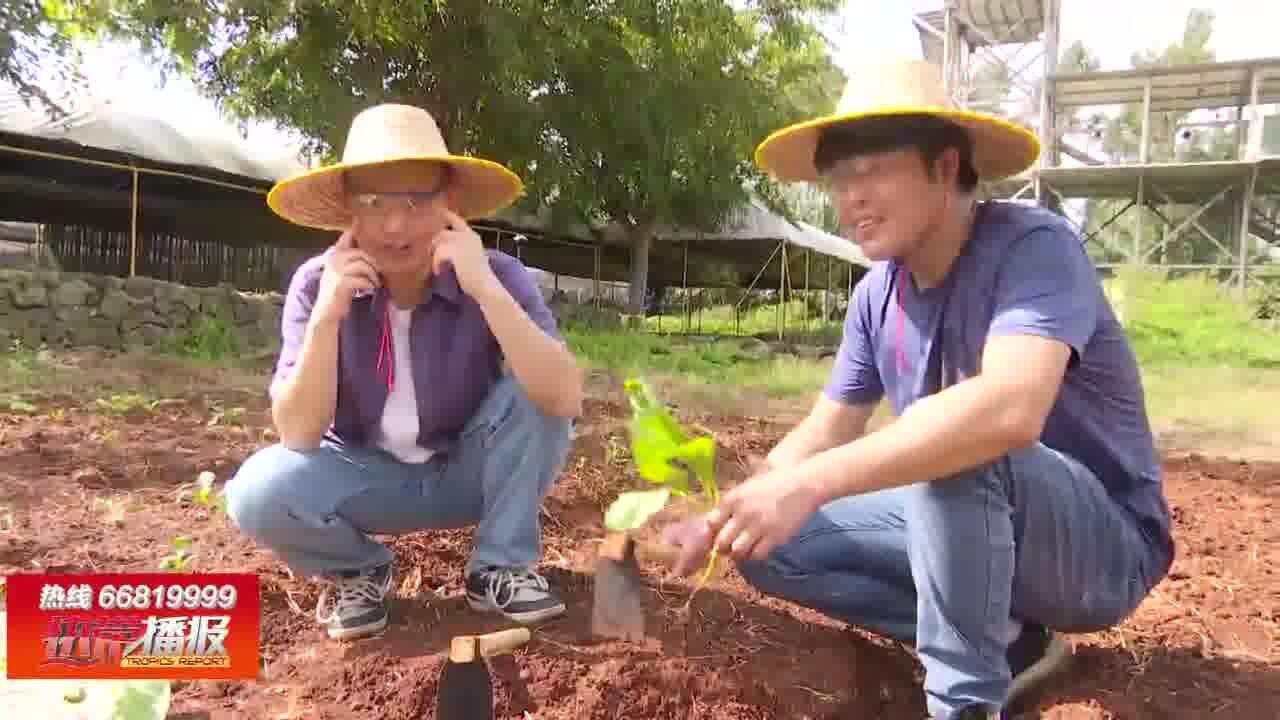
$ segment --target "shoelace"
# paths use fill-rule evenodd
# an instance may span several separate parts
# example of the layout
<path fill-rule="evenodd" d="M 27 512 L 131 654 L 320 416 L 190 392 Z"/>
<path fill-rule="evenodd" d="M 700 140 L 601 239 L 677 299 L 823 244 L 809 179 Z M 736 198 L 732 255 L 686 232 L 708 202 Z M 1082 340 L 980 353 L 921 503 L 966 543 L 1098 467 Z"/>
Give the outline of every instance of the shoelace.
<path fill-rule="evenodd" d="M 383 600 L 383 587 L 372 577 L 367 575 L 354 578 L 338 578 L 333 581 L 338 595 L 331 611 L 327 613 L 324 610 L 330 589 L 323 590 L 316 606 L 316 617 L 319 622 L 325 623 L 335 618 L 341 610 L 355 608 L 364 609 L 378 606 Z"/>
<path fill-rule="evenodd" d="M 549 584 L 547 580 L 534 572 L 522 569 L 498 569 L 488 572 L 488 581 L 485 593 L 487 601 L 497 607 L 504 608 L 513 601 L 520 590 L 525 589 L 530 589 L 543 592 L 549 591 Z M 502 595 L 506 599 L 499 599 Z"/>

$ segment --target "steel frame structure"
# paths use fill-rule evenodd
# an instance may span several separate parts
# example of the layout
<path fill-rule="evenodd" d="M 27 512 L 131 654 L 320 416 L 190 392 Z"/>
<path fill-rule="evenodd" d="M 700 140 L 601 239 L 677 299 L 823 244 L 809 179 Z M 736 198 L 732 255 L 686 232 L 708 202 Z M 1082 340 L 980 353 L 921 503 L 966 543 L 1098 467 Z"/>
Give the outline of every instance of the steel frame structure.
<path fill-rule="evenodd" d="M 1205 270 L 1222 272 L 1244 294 L 1260 254 L 1274 259 L 1280 252 L 1280 217 L 1259 210 L 1258 197 L 1280 194 L 1280 155 L 1268 156 L 1262 145 L 1264 105 L 1280 103 L 1280 58 L 1087 73 L 1057 73 L 1061 0 L 945 0 L 944 9 L 915 16 L 927 60 L 941 63 L 950 94 L 962 108 L 991 110 L 969 101 L 975 92 L 970 59 L 979 49 L 1005 63 L 1012 78 L 1017 79 L 1034 64 L 1014 65 L 999 53 L 1001 44 L 1012 47 L 1014 59 L 1031 47 L 1040 63 L 1039 80 L 1021 81 L 1024 90 L 1040 85 L 1037 114 L 1002 113 L 1036 130 L 1044 148 L 1037 166 L 1019 177 L 986 186 L 988 196 L 1017 200 L 1032 199 L 1043 206 L 1072 199 L 1117 199 L 1129 201 L 1094 228 L 1079 228 L 1086 242 L 1097 242 L 1122 261 L 1099 263 L 1100 269 L 1132 264 L 1145 265 L 1164 257 L 1169 244 L 1190 230 L 1202 234 L 1219 250 L 1217 259 L 1189 264 L 1158 263 L 1169 270 Z M 1235 125 L 1242 129 L 1235 159 L 1229 161 L 1151 162 L 1151 113 L 1174 111 L 1216 110 L 1235 108 L 1234 117 L 1209 123 L 1216 126 Z M 1142 111 L 1137 162 L 1093 158 L 1068 143 L 1054 121 L 1060 110 L 1136 104 Z M 1122 249 L 1109 242 L 1105 231 L 1130 210 L 1138 212 L 1134 245 Z M 1230 238 L 1213 234 L 1202 220 L 1209 211 L 1220 212 L 1226 207 Z M 1141 245 L 1143 224 L 1149 215 L 1168 229 L 1157 242 Z M 1193 206 L 1191 213 L 1175 223 L 1165 209 L 1169 205 Z M 1077 165 L 1062 165 L 1064 155 L 1076 161 Z"/>

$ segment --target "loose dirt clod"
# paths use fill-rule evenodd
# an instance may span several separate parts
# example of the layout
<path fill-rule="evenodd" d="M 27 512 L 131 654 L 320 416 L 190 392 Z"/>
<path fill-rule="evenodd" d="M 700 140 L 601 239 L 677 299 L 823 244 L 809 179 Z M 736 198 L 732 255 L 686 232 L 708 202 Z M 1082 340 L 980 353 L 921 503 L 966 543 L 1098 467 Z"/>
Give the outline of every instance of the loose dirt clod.
<path fill-rule="evenodd" d="M 439 675 L 452 636 L 504 629 L 502 622 L 470 613 L 461 597 L 460 571 L 469 552 L 470 530 L 416 533 L 389 542 L 416 589 L 392 599 L 392 621 L 384 636 L 343 646 L 328 641 L 311 616 L 318 588 L 295 577 L 196 502 L 174 500 L 176 488 L 208 469 L 220 485 L 263 440 L 259 429 L 268 425 L 263 402 L 236 396 L 223 404 L 246 407 L 239 424 L 209 423 L 206 411 L 194 405 L 168 406 L 129 422 L 70 404 L 55 414 L 0 413 L 0 572 L 151 571 L 177 535 L 188 535 L 199 549 L 193 569 L 254 571 L 262 577 L 265 679 L 251 683 L 188 682 L 175 692 L 173 716 L 255 720 L 275 718 L 413 720 L 432 719 Z M 698 593 L 684 614 L 690 584 L 668 582 L 646 587 L 642 600 L 652 628 L 642 643 L 601 641 L 590 634 L 592 542 L 603 535 L 601 489 L 635 486 L 624 463 L 610 463 L 608 435 L 627 413 L 620 403 L 588 402 L 567 470 L 546 503 L 545 541 L 550 579 L 565 593 L 568 617 L 536 629 L 528 646 L 493 662 L 496 717 L 505 719 L 590 720 L 629 717 L 657 720 L 729 720 L 870 718 L 916 720 L 924 715 L 918 664 L 907 649 L 756 593 L 731 570 Z M 1112 631 L 1076 637 L 1077 671 L 1035 708 L 1047 720 L 1147 719 L 1198 720 L 1225 712 L 1234 720 L 1276 720 L 1280 706 L 1280 465 L 1179 456 L 1166 459 L 1179 553 L 1171 576 L 1125 625 Z M 749 418 L 696 418 L 722 438 L 724 469 L 765 450 L 787 429 Z M 87 487 L 71 478 L 84 467 L 97 467 L 113 481 L 106 487 Z M 103 505 L 96 500 L 135 508 L 119 524 L 104 521 Z"/>

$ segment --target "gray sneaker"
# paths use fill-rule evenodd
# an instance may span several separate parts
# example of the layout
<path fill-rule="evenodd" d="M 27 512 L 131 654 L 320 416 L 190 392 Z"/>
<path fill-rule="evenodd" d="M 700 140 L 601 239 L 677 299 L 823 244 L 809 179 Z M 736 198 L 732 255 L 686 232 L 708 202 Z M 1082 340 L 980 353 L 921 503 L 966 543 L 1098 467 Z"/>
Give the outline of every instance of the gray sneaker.
<path fill-rule="evenodd" d="M 521 568 L 506 568 L 490 567 L 467 575 L 466 581 L 467 600 L 472 609 L 481 612 L 501 614 L 517 623 L 530 624 L 545 621 L 565 613 L 565 604 L 550 587 L 546 579 L 532 570 Z"/>
<path fill-rule="evenodd" d="M 388 616 L 385 599 L 390 590 L 392 579 L 392 565 L 388 563 L 366 571 L 340 574 L 331 578 L 336 596 L 333 607 L 326 612 L 325 608 L 330 590 L 326 588 L 322 593 L 316 608 L 316 619 L 325 627 L 329 637 L 338 640 L 352 640 L 376 634 L 387 626 Z"/>

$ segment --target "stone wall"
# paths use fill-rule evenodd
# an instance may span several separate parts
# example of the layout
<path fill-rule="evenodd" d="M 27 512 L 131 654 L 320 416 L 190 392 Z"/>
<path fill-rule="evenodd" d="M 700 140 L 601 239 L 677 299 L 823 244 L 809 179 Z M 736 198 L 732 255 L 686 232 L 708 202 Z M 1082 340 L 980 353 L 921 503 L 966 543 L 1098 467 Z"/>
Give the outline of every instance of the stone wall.
<path fill-rule="evenodd" d="M 277 295 L 255 295 L 243 293 L 228 285 L 205 288 L 196 288 L 140 277 L 126 279 L 90 274 L 0 269 L 0 342 L 6 347 L 16 338 L 25 346 L 127 348 L 152 347 L 167 342 L 178 342 L 198 329 L 205 318 L 235 329 L 241 349 L 253 353 L 277 346 L 283 299 Z"/>

